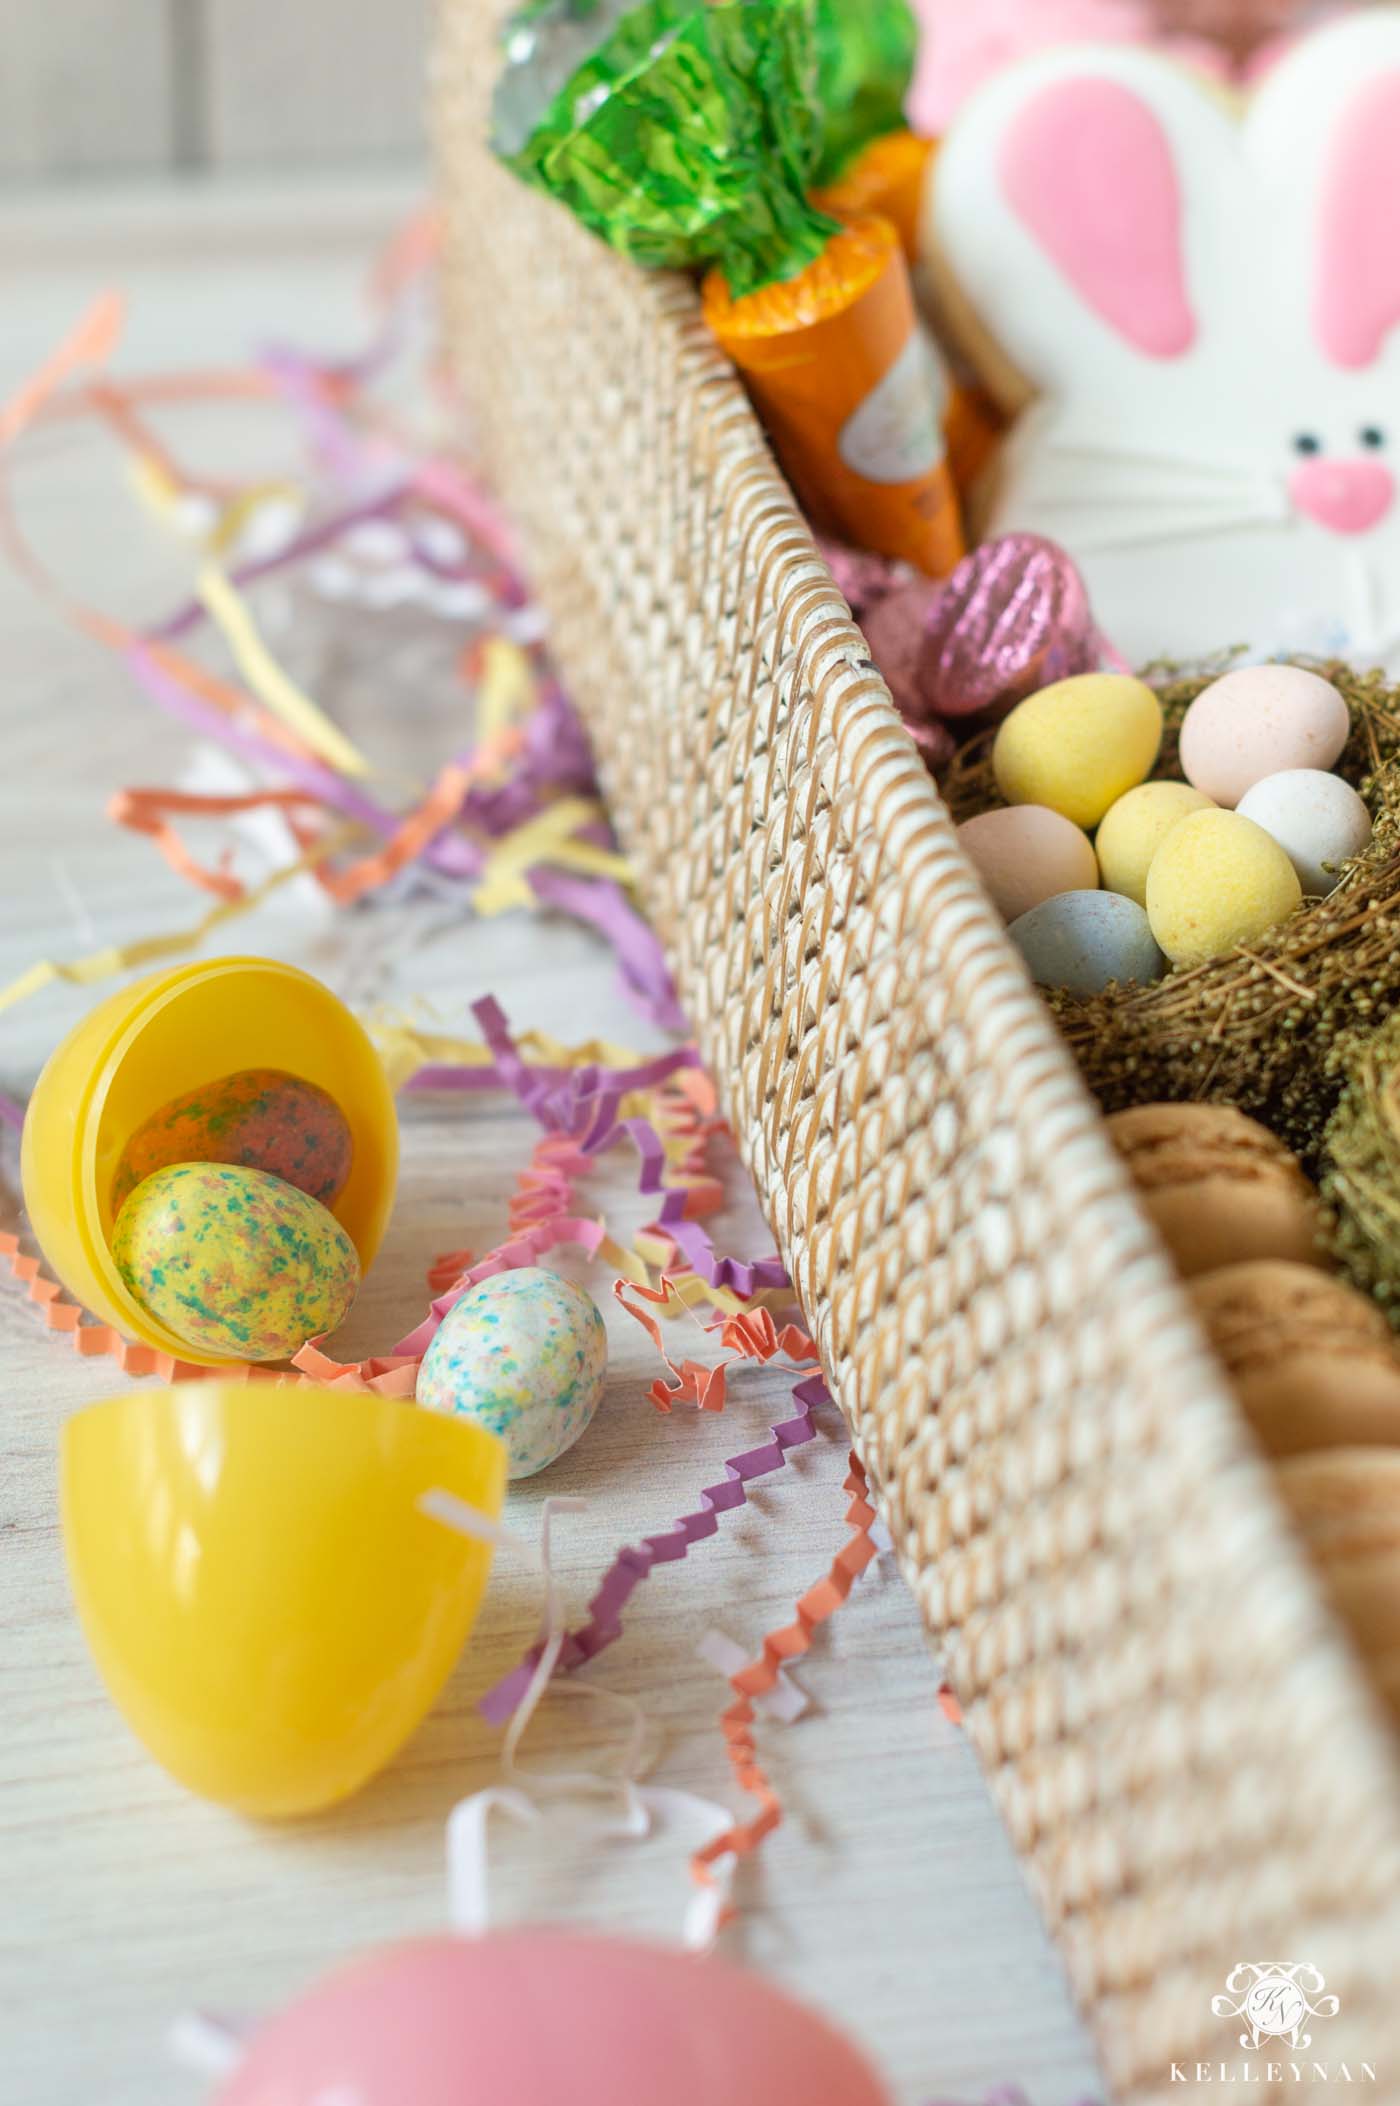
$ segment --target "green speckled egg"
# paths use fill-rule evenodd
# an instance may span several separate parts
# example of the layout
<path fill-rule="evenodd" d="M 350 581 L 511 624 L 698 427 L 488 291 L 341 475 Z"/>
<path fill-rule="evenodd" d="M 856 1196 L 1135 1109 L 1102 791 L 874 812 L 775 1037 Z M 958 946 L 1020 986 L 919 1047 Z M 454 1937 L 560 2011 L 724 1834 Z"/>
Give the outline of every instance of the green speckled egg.
<path fill-rule="evenodd" d="M 191 1347 L 209 1355 L 256 1362 L 286 1359 L 312 1338 L 337 1327 L 349 1309 L 359 1283 L 359 1262 L 353 1242 L 324 1206 L 278 1176 L 240 1166 L 197 1162 L 162 1167 L 142 1181 L 124 1202 L 113 1230 L 112 1255 L 128 1290 L 155 1319 Z"/>
<path fill-rule="evenodd" d="M 334 1205 L 349 1177 L 354 1137 L 341 1109 L 327 1092 L 307 1080 L 279 1070 L 261 1068 L 230 1073 L 175 1098 L 151 1116 L 127 1141 L 110 1194 L 113 1211 L 119 1210 L 136 1186 L 157 1170 L 171 1165 L 207 1162 L 234 1164 L 269 1172 L 329 1207 Z"/>

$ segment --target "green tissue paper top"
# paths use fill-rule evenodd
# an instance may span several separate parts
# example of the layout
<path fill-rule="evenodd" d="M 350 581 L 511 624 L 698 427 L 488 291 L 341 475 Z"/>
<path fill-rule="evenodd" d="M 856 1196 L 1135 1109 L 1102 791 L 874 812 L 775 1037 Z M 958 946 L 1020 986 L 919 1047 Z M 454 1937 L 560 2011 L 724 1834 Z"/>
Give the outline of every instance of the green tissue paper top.
<path fill-rule="evenodd" d="M 793 277 L 818 256 L 837 225 L 806 201 L 822 148 L 814 0 L 650 0 L 628 7 L 615 0 L 543 0 L 507 30 L 507 60 L 494 103 L 494 145 L 518 175 L 565 203 L 594 232 L 640 264 L 670 269 L 718 263 L 736 299 L 772 281 Z"/>
<path fill-rule="evenodd" d="M 815 0 L 815 23 L 818 65 L 818 99 L 822 115 L 822 132 L 814 181 L 818 185 L 833 182 L 866 144 L 904 126 L 904 107 L 917 59 L 918 25 L 909 0 Z"/>

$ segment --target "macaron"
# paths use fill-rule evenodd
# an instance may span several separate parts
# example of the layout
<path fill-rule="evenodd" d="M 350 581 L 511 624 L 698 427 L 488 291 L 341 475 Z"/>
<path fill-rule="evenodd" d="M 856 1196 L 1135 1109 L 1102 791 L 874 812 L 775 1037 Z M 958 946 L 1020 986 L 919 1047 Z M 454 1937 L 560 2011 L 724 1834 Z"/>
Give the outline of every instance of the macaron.
<path fill-rule="evenodd" d="M 1059 813 L 1041 804 L 1003 806 L 976 815 L 958 827 L 959 840 L 998 911 L 1009 924 L 1057 894 L 1097 888 L 1099 875 L 1094 850 L 1083 830 Z"/>
<path fill-rule="evenodd" d="M 1331 1448 L 1325 1451 L 1287 1458 L 1276 1466 L 1276 1485 L 1296 1526 L 1320 1563 L 1387 1552 L 1400 1553 L 1400 1448 L 1359 1446 Z"/>
<path fill-rule="evenodd" d="M 1350 732 L 1350 712 L 1335 685 L 1313 672 L 1291 665 L 1263 664 L 1236 669 L 1210 684 L 1191 703 L 1182 722 L 1179 751 L 1182 770 L 1188 781 L 1219 805 L 1234 808 L 1249 789 L 1264 778 L 1289 769 L 1329 770 L 1340 757 Z"/>
<path fill-rule="evenodd" d="M 1357 1447 L 1335 1449 L 1326 1454 L 1297 1456 L 1277 1466 L 1276 1486 L 1315 1566 L 1334 1610 L 1349 1632 L 1380 1700 L 1400 1724 L 1400 1451 Z"/>
<path fill-rule="evenodd" d="M 1123 1110 L 1106 1120 L 1108 1132 L 1138 1190 L 1140 1199 L 1182 1276 L 1189 1279 L 1242 1261 L 1271 1259 L 1325 1268 L 1328 1260 L 1319 1246 L 1319 1210 L 1316 1192 L 1291 1151 L 1266 1128 L 1234 1108 L 1225 1105 L 1154 1103 Z"/>
<path fill-rule="evenodd" d="M 1243 1410 L 1265 1450 L 1276 1458 L 1332 1447 L 1400 1445 L 1400 1360 L 1384 1317 L 1368 1297 L 1310 1265 L 1267 1259 L 1235 1264 L 1200 1276 L 1189 1284 L 1193 1304 Z"/>

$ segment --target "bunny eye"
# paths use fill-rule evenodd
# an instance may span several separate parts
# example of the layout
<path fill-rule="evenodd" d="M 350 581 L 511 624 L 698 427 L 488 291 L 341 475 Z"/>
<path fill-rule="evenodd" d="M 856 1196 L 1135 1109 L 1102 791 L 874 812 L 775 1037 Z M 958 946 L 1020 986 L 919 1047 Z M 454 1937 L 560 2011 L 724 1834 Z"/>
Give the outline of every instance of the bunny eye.
<path fill-rule="evenodd" d="M 1321 440 L 1315 433 L 1303 432 L 1295 436 L 1293 443 L 1296 452 L 1302 455 L 1312 456 L 1321 452 Z"/>
<path fill-rule="evenodd" d="M 1363 446 L 1372 450 L 1377 450 L 1384 447 L 1386 439 L 1385 433 L 1380 427 L 1373 425 L 1367 425 L 1361 429 L 1359 436 Z"/>

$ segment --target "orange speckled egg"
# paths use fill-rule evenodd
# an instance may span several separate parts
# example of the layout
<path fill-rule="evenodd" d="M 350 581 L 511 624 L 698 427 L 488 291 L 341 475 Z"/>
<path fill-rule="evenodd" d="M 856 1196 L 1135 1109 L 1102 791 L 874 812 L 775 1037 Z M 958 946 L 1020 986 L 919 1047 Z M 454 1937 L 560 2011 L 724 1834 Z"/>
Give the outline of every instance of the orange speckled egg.
<path fill-rule="evenodd" d="M 349 1178 L 354 1142 L 345 1115 L 325 1089 L 279 1069 L 257 1068 L 224 1075 L 172 1099 L 143 1124 L 126 1143 L 113 1185 L 110 1204 L 118 1211 L 135 1187 L 153 1172 L 173 1164 L 203 1162 L 235 1164 L 271 1173 L 332 1208 Z"/>

